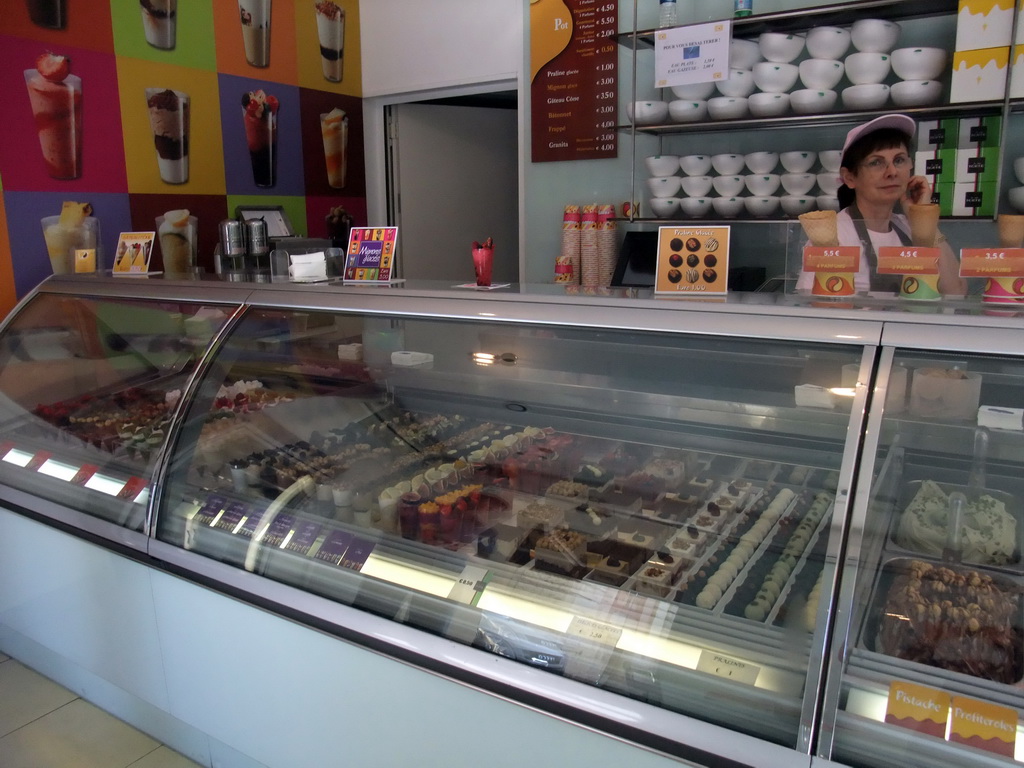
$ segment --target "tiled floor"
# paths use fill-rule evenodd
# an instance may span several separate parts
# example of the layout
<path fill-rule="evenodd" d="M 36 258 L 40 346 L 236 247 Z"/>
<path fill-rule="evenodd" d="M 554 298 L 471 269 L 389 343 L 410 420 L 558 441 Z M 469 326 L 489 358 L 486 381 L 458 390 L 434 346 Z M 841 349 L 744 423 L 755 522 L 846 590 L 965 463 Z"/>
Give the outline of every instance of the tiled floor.
<path fill-rule="evenodd" d="M 187 759 L 4 654 L 0 654 L 0 764 L 5 768 L 183 768 L 200 768 L 197 764 Z"/>

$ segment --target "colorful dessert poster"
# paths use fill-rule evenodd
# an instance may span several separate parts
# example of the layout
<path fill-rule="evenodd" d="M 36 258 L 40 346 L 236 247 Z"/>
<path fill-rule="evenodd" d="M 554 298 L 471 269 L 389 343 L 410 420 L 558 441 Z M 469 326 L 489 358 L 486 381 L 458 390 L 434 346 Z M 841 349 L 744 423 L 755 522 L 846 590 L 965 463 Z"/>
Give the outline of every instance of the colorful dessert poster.
<path fill-rule="evenodd" d="M 730 226 L 684 227 L 664 226 L 659 229 L 655 290 L 656 294 L 724 295 L 727 291 L 730 233 Z"/>
<path fill-rule="evenodd" d="M 944 739 L 950 706 L 950 694 L 932 688 L 901 681 L 893 681 L 890 686 L 885 718 L 884 722 L 936 737 Z"/>
<path fill-rule="evenodd" d="M 965 697 L 954 697 L 952 701 L 949 740 L 1002 755 L 1012 759 L 1014 754 L 1018 722 L 1017 710 Z"/>
<path fill-rule="evenodd" d="M 113 275 L 138 274 L 146 274 L 149 270 L 149 265 L 156 233 L 153 230 L 149 232 L 121 232 L 115 253 L 113 265 Z"/>
<path fill-rule="evenodd" d="M 395 280 L 394 262 L 398 231 L 398 227 L 356 228 L 351 229 L 343 278 L 345 282 L 391 282 Z"/>
<path fill-rule="evenodd" d="M 219 72 L 285 83 L 296 83 L 298 76 L 296 45 L 296 5 L 300 6 L 303 12 L 312 13 L 313 2 L 287 0 L 243 0 L 236 2 L 213 3 L 213 16 L 216 45 L 217 68 Z"/>

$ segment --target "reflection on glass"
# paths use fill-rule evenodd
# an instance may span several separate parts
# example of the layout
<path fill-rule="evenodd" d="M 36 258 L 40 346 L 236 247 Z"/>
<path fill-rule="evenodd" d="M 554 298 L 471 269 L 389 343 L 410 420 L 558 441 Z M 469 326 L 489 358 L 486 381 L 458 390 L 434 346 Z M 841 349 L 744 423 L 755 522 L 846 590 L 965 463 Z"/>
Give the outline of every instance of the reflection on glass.
<path fill-rule="evenodd" d="M 210 338 L 228 317 L 222 310 L 193 305 L 164 304 L 40 295 L 19 312 L 0 339 L 0 415 L 3 425 L 0 447 L 0 471 L 5 483 L 137 530 L 142 529 L 154 462 L 165 441 L 171 417 L 183 387 Z"/>
<path fill-rule="evenodd" d="M 854 609 L 848 630 L 851 651 L 843 671 L 842 696 L 834 755 L 848 765 L 905 766 L 909 750 L 926 764 L 974 765 L 983 753 L 1018 759 L 1019 730 L 1016 705 L 1024 672 L 1024 621 L 1022 617 L 1022 517 L 1024 443 L 1019 423 L 1024 367 L 1019 360 L 975 356 L 897 352 L 885 384 L 885 408 L 862 545 L 860 549 Z M 983 751 L 963 750 L 962 743 Z"/>
<path fill-rule="evenodd" d="M 157 525 L 160 538 L 246 569 L 386 616 L 402 615 L 409 624 L 509 658 L 790 745 L 796 745 L 840 461 L 850 415 L 850 398 L 839 398 L 826 409 L 795 407 L 795 387 L 806 384 L 825 394 L 842 384 L 843 368 L 860 360 L 857 348 L 735 342 L 665 335 L 267 310 L 250 312 L 228 337 L 186 417 Z"/>

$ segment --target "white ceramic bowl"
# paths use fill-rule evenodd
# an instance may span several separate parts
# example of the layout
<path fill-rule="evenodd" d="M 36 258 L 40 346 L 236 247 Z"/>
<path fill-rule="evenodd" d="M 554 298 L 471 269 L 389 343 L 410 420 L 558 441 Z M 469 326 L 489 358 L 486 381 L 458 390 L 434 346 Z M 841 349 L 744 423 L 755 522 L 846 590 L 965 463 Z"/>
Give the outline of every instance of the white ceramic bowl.
<path fill-rule="evenodd" d="M 826 150 L 818 153 L 818 159 L 824 170 L 837 174 L 839 173 L 842 157 L 842 150 Z"/>
<path fill-rule="evenodd" d="M 780 197 L 780 202 L 783 212 L 789 215 L 798 215 L 809 212 L 817 207 L 816 198 L 812 196 L 790 194 Z"/>
<path fill-rule="evenodd" d="M 840 207 L 839 201 L 837 197 L 833 195 L 822 195 L 815 198 L 816 204 L 819 210 L 828 210 L 839 211 Z"/>
<path fill-rule="evenodd" d="M 940 76 L 945 68 L 948 57 L 946 50 L 942 48 L 932 47 L 920 47 L 916 48 L 901 48 L 893 50 L 891 54 L 892 69 L 901 80 L 935 80 Z"/>
<path fill-rule="evenodd" d="M 634 121 L 638 125 L 656 125 L 664 122 L 668 116 L 668 103 L 664 101 L 637 101 L 627 105 L 627 112 L 629 119 Z"/>
<path fill-rule="evenodd" d="M 801 35 L 788 34 L 780 32 L 766 32 L 759 35 L 758 42 L 761 53 L 765 60 L 773 62 L 786 63 L 791 62 L 797 58 L 803 50 L 805 45 L 805 37 Z"/>
<path fill-rule="evenodd" d="M 780 184 L 780 176 L 776 174 L 749 174 L 744 177 L 745 186 L 752 195 L 757 196 L 773 196 L 778 191 Z"/>
<path fill-rule="evenodd" d="M 744 162 L 750 173 L 757 174 L 765 174 L 772 173 L 778 164 L 779 156 L 777 152 L 762 151 L 751 153 L 744 155 Z"/>
<path fill-rule="evenodd" d="M 1015 176 L 1020 184 L 1024 184 L 1024 157 L 1020 157 L 1015 159 L 1013 164 Z"/>
<path fill-rule="evenodd" d="M 682 189 L 688 197 L 704 197 L 708 195 L 712 188 L 712 177 L 707 175 L 701 176 L 683 176 L 681 179 L 681 185 Z"/>
<path fill-rule="evenodd" d="M 738 39 L 734 39 L 730 41 L 730 67 L 749 70 L 757 63 L 763 60 L 758 42 L 754 40 Z"/>
<path fill-rule="evenodd" d="M 1024 213 L 1024 186 L 1019 186 L 1008 189 L 1008 197 L 1011 204 L 1016 211 Z"/>
<path fill-rule="evenodd" d="M 752 76 L 757 88 L 766 93 L 784 93 L 789 91 L 795 84 L 799 75 L 799 69 L 795 64 L 766 61 L 755 65 Z"/>
<path fill-rule="evenodd" d="M 677 213 L 680 207 L 680 198 L 676 197 L 654 197 L 647 202 L 655 216 L 661 218 L 671 218 Z"/>
<path fill-rule="evenodd" d="M 790 151 L 780 153 L 780 161 L 784 169 L 789 173 L 796 174 L 800 174 L 808 172 L 814 164 L 817 158 L 817 153 L 804 151 Z"/>
<path fill-rule="evenodd" d="M 680 188 L 681 177 L 677 176 L 667 176 L 665 177 L 653 177 L 645 180 L 649 190 L 652 196 L 658 198 L 664 198 L 676 196 Z"/>
<path fill-rule="evenodd" d="M 716 88 L 722 96 L 733 97 L 746 97 L 753 93 L 756 87 L 752 72 L 751 70 L 733 68 L 729 70 L 729 78 L 716 82 Z"/>
<path fill-rule="evenodd" d="M 741 97 L 726 97 L 715 97 L 708 100 L 708 110 L 711 118 L 717 120 L 735 119 L 745 117 L 748 113 L 748 107 L 747 98 Z"/>
<path fill-rule="evenodd" d="M 712 205 L 712 198 L 706 197 L 687 197 L 680 200 L 680 208 L 683 214 L 693 218 L 706 216 L 710 212 Z"/>
<path fill-rule="evenodd" d="M 644 158 L 645 166 L 650 176 L 659 177 L 665 177 L 674 175 L 678 172 L 680 168 L 679 164 L 680 160 L 679 156 L 671 155 L 657 155 Z"/>
<path fill-rule="evenodd" d="M 942 83 L 935 80 L 906 80 L 892 85 L 890 89 L 890 96 L 895 105 L 901 107 L 914 107 L 931 105 L 940 101 L 942 94 Z"/>
<path fill-rule="evenodd" d="M 834 89 L 843 77 L 844 71 L 844 65 L 842 61 L 819 58 L 813 58 L 802 61 L 799 65 L 799 76 L 802 83 L 807 89 L 826 90 Z"/>
<path fill-rule="evenodd" d="M 753 217 L 762 218 L 772 215 L 778 209 L 780 201 L 778 197 L 770 196 L 753 196 L 742 199 L 747 210 Z"/>
<path fill-rule="evenodd" d="M 721 197 L 712 198 L 712 205 L 716 213 L 724 218 L 734 218 L 739 215 L 744 208 L 743 198 L 732 196 L 725 196 Z"/>
<path fill-rule="evenodd" d="M 806 47 L 809 55 L 814 58 L 827 59 L 840 59 L 847 51 L 851 43 L 851 32 L 845 28 L 833 26 L 812 27 L 807 34 L 806 41 Z"/>
<path fill-rule="evenodd" d="M 816 175 L 816 179 L 819 190 L 825 195 L 835 196 L 839 187 L 841 184 L 841 180 L 836 172 L 827 171 Z"/>
<path fill-rule="evenodd" d="M 742 193 L 744 189 L 744 180 L 743 176 L 737 175 L 722 175 L 713 177 L 713 187 L 718 195 L 722 197 L 735 197 Z"/>
<path fill-rule="evenodd" d="M 817 180 L 815 174 L 803 172 L 805 173 L 788 173 L 780 175 L 781 185 L 788 195 L 803 196 L 808 194 L 814 187 Z"/>
<path fill-rule="evenodd" d="M 872 110 L 879 109 L 886 104 L 890 95 L 890 87 L 882 83 L 864 83 L 866 84 L 853 85 L 844 89 L 841 93 L 842 102 L 845 109 L 852 110 Z"/>
<path fill-rule="evenodd" d="M 800 114 L 815 114 L 829 112 L 835 106 L 838 96 L 835 90 L 824 90 L 800 89 L 790 94 L 790 101 L 793 111 Z"/>
<path fill-rule="evenodd" d="M 712 161 L 711 156 L 695 154 L 680 157 L 679 162 L 681 170 L 688 176 L 701 176 L 709 174 L 712 168 Z"/>
<path fill-rule="evenodd" d="M 715 92 L 715 86 L 713 82 L 707 82 L 680 86 L 671 86 L 670 90 L 674 96 L 678 99 L 693 101 L 705 100 L 712 96 Z"/>
<path fill-rule="evenodd" d="M 736 154 L 717 154 L 711 156 L 712 165 L 716 173 L 720 175 L 735 175 L 740 173 L 743 169 L 745 164 L 744 155 Z"/>
<path fill-rule="evenodd" d="M 867 52 L 880 52 L 887 53 L 893 50 L 900 36 L 901 28 L 899 24 L 891 21 L 876 19 L 860 19 L 851 26 L 851 40 L 853 45 L 858 51 Z"/>
<path fill-rule="evenodd" d="M 891 57 L 888 53 L 876 52 L 858 52 L 848 55 L 844 61 L 846 76 L 854 85 L 882 83 L 889 74 L 891 67 Z"/>
<path fill-rule="evenodd" d="M 771 117 L 780 116 L 787 113 L 790 108 L 789 94 L 783 93 L 754 93 L 748 99 L 748 105 L 751 115 L 758 117 Z"/>
<path fill-rule="evenodd" d="M 701 121 L 707 119 L 708 113 L 708 102 L 701 100 L 674 100 L 668 103 L 668 112 L 671 120 L 675 122 L 690 122 Z"/>

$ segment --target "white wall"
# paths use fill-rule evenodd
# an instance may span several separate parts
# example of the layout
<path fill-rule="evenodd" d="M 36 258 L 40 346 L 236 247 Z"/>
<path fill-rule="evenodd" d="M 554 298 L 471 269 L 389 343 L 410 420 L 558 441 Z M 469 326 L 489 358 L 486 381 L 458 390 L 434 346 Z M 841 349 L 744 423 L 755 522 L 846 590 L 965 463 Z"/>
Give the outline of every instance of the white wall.
<path fill-rule="evenodd" d="M 362 47 L 363 96 L 367 98 L 517 78 L 523 57 L 523 0 L 364 0 L 359 4 Z"/>

